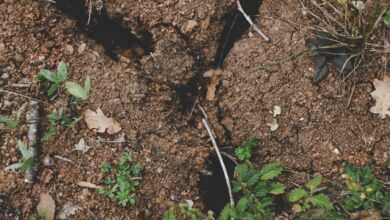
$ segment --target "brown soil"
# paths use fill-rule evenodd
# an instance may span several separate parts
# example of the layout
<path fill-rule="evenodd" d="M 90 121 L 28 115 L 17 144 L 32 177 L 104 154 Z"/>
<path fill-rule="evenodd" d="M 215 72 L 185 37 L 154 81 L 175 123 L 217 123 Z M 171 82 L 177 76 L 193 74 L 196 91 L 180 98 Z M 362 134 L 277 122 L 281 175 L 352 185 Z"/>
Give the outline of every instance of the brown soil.
<path fill-rule="evenodd" d="M 157 219 L 169 205 L 189 199 L 194 201 L 197 206 L 202 207 L 198 189 L 199 172 L 212 149 L 206 131 L 201 125 L 199 112 L 195 109 L 193 113 L 183 112 L 178 93 L 172 85 L 186 84 L 194 75 L 194 69 L 207 70 L 213 60 L 222 27 L 221 18 L 229 6 L 227 2 L 211 0 L 183 1 L 160 1 L 152 0 L 134 1 L 108 0 L 106 4 L 110 14 L 122 17 L 125 24 L 131 26 L 137 17 L 152 32 L 155 45 L 153 53 L 142 58 L 139 63 L 125 57 L 116 62 L 105 55 L 103 48 L 77 30 L 74 21 L 62 15 L 46 1 L 0 0 L 0 87 L 14 92 L 47 100 L 39 90 L 39 83 L 35 78 L 41 68 L 54 69 L 60 60 L 68 64 L 71 80 L 81 82 L 89 75 L 93 81 L 92 93 L 88 101 L 79 108 L 79 112 L 100 107 L 107 115 L 119 121 L 123 129 L 118 136 L 98 135 L 89 130 L 83 120 L 71 129 L 59 128 L 59 132 L 53 140 L 42 145 L 41 159 L 48 155 L 54 159 L 54 165 L 49 167 L 41 166 L 36 183 L 32 186 L 24 183 L 22 174 L 5 172 L 4 168 L 19 159 L 15 140 L 25 138 L 27 128 L 22 121 L 20 127 L 14 131 L 0 126 L 0 193 L 6 194 L 10 202 L 9 206 L 20 210 L 24 219 L 34 212 L 41 192 L 49 192 L 55 200 L 58 212 L 68 201 L 79 205 L 84 209 L 71 219 Z M 343 160 L 358 164 L 372 164 L 386 172 L 389 156 L 390 128 L 388 119 L 382 120 L 367 111 L 374 104 L 369 94 L 373 88 L 371 82 L 378 75 L 383 73 L 381 67 L 368 69 L 366 74 L 344 81 L 340 80 L 333 74 L 318 85 L 312 84 L 313 72 L 312 63 L 308 55 L 304 53 L 309 19 L 303 16 L 299 1 L 286 1 L 282 4 L 269 0 L 264 0 L 257 21 L 265 32 L 274 39 L 272 43 L 265 43 L 254 33 L 246 34 L 232 49 L 224 65 L 224 74 L 216 95 L 217 99 L 211 102 L 205 101 L 202 93 L 199 99 L 208 114 L 221 146 L 236 146 L 248 137 L 259 137 L 261 145 L 255 155 L 257 165 L 277 160 L 293 171 L 314 173 L 319 172 L 331 179 L 338 178 Z M 130 208 L 121 208 L 112 201 L 99 195 L 93 190 L 83 189 L 76 185 L 79 180 L 99 184 L 101 180 L 100 167 L 103 161 L 115 163 L 125 149 L 129 149 L 144 167 L 142 185 L 139 191 L 137 204 Z M 0 115 L 14 114 L 29 100 L 9 93 L 0 93 Z M 67 105 L 67 96 L 63 91 L 54 102 L 42 101 L 42 115 L 46 115 L 53 110 Z M 267 125 L 272 121 L 272 110 L 275 105 L 281 106 L 282 114 L 277 118 L 280 128 L 272 133 Z M 83 137 L 93 149 L 84 154 L 73 151 L 74 145 Z M 122 135 L 126 137 L 127 143 L 98 143 L 98 137 L 113 141 Z M 206 63 L 199 68 L 195 54 L 203 53 Z M 69 158 L 72 162 L 55 159 L 55 155 Z M 47 129 L 47 119 L 42 122 L 43 130 Z"/>

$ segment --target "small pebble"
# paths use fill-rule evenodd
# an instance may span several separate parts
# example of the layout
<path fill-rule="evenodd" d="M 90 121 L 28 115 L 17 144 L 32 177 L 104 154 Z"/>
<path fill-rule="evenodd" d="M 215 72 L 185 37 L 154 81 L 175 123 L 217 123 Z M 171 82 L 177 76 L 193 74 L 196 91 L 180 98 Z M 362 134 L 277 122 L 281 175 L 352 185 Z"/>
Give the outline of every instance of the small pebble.
<path fill-rule="evenodd" d="M 1 76 L 2 79 L 8 79 L 9 78 L 9 74 L 7 73 L 3 73 Z"/>
<path fill-rule="evenodd" d="M 84 52 L 86 48 L 86 44 L 84 43 L 82 43 L 78 48 L 78 53 L 80 54 Z"/>
<path fill-rule="evenodd" d="M 48 155 L 46 155 L 43 160 L 43 162 L 44 166 L 48 166 L 48 167 L 53 165 L 54 164 L 52 158 Z"/>
<path fill-rule="evenodd" d="M 66 45 L 65 49 L 65 53 L 68 55 L 72 55 L 74 52 L 74 48 L 70 45 Z"/>
<path fill-rule="evenodd" d="M 16 53 L 14 57 L 15 61 L 19 63 L 22 63 L 24 61 L 24 57 L 19 53 Z"/>

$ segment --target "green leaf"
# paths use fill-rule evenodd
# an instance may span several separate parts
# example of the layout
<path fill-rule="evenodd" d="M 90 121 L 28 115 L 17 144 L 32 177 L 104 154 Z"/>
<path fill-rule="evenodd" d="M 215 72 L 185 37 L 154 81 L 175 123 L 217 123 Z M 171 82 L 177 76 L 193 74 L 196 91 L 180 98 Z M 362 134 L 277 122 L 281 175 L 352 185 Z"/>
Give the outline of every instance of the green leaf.
<path fill-rule="evenodd" d="M 321 208 L 328 209 L 328 210 L 333 209 L 333 205 L 330 200 L 329 197 L 324 194 L 321 193 L 321 194 L 316 195 L 312 197 L 309 199 L 312 204 L 317 208 Z"/>
<path fill-rule="evenodd" d="M 23 167 L 23 163 L 21 162 L 17 162 L 19 163 L 15 163 L 10 165 L 5 168 L 5 171 L 15 171 Z"/>
<path fill-rule="evenodd" d="M 52 72 L 52 71 L 45 69 L 44 69 L 40 71 L 38 75 L 38 80 L 46 80 L 51 82 L 56 83 L 55 73 Z"/>
<path fill-rule="evenodd" d="M 67 80 L 68 76 L 68 73 L 66 64 L 64 62 L 60 62 L 57 68 L 57 73 L 55 79 L 56 77 L 56 82 L 59 83 L 64 81 Z"/>
<path fill-rule="evenodd" d="M 306 183 L 305 185 L 310 191 L 311 192 L 312 192 L 321 184 L 322 180 L 322 176 L 318 175 L 316 176 Z"/>
<path fill-rule="evenodd" d="M 266 165 L 261 169 L 260 174 L 261 172 L 261 180 L 266 181 L 264 180 L 269 180 L 273 179 L 277 177 L 281 174 L 283 170 L 282 166 L 278 163 L 271 163 Z"/>
<path fill-rule="evenodd" d="M 172 208 L 168 209 L 168 210 L 164 212 L 163 217 L 163 219 L 161 220 L 176 220 L 175 213 L 174 215 L 174 210 L 175 209 Z"/>
<path fill-rule="evenodd" d="M 248 198 L 244 196 L 245 197 L 242 197 L 239 201 L 236 206 L 236 208 L 239 214 L 240 213 L 245 213 L 245 212 L 247 209 L 249 205 L 249 200 Z"/>
<path fill-rule="evenodd" d="M 383 19 L 385 24 L 389 29 L 390 27 L 390 11 L 388 11 L 384 14 Z"/>
<path fill-rule="evenodd" d="M 285 191 L 285 186 L 281 183 L 273 183 L 271 186 L 271 188 L 270 193 L 274 195 L 279 195 L 284 193 Z"/>
<path fill-rule="evenodd" d="M 232 218 L 230 218 L 232 214 L 234 211 L 230 205 L 229 203 L 228 205 L 226 205 L 220 214 L 218 218 L 218 220 L 229 220 Z"/>
<path fill-rule="evenodd" d="M 236 148 L 235 153 L 235 154 L 239 160 L 243 161 L 248 160 L 251 158 L 253 148 L 257 146 L 258 144 L 258 140 L 255 138 L 251 138 L 243 143 L 240 147 Z"/>
<path fill-rule="evenodd" d="M 47 95 L 50 97 L 52 97 L 58 89 L 59 88 L 58 84 L 51 84 L 47 92 Z"/>
<path fill-rule="evenodd" d="M 84 88 L 82 88 L 79 84 L 72 82 L 66 82 L 65 85 L 65 87 L 70 94 L 75 97 L 80 99 L 85 100 L 88 98 L 88 91 Z"/>
<path fill-rule="evenodd" d="M 291 192 L 288 194 L 288 201 L 291 202 L 296 202 L 307 196 L 308 196 L 307 190 L 306 192 L 303 188 L 298 188 L 296 189 L 295 189 Z"/>
<path fill-rule="evenodd" d="M 18 124 L 18 120 L 14 120 L 6 116 L 4 116 L 0 115 L 0 123 L 5 125 L 7 127 L 13 129 L 17 128 Z"/>
<path fill-rule="evenodd" d="M 18 148 L 22 155 L 23 159 L 27 159 L 26 160 L 32 157 L 33 157 L 33 153 L 32 149 L 27 146 L 27 144 L 19 140 L 18 140 L 17 144 L 17 148 Z"/>

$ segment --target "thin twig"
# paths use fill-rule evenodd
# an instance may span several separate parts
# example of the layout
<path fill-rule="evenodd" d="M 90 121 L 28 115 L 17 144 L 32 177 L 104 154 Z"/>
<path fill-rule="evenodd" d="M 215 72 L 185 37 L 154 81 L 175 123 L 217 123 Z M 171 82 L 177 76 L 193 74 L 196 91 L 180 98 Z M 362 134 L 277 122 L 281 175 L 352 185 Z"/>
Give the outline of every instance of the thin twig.
<path fill-rule="evenodd" d="M 245 12 L 239 0 L 236 1 L 237 7 L 239 11 L 244 17 L 250 25 L 266 42 L 270 42 L 271 40 L 268 36 L 264 34 L 252 20 L 249 15 Z"/>
<path fill-rule="evenodd" d="M 73 165 L 73 161 L 69 159 L 58 155 L 54 155 L 54 158 L 67 162 L 72 163 Z"/>
<path fill-rule="evenodd" d="M 206 129 L 208 133 L 211 140 L 213 146 L 216 152 L 220 163 L 223 171 L 226 182 L 226 183 L 228 190 L 230 200 L 230 204 L 233 208 L 234 204 L 234 201 L 231 187 L 230 183 L 230 179 L 224 162 L 220 151 L 219 150 L 218 146 L 211 130 L 206 119 L 204 119 L 203 117 L 202 122 Z"/>
<path fill-rule="evenodd" d="M 7 90 L 4 89 L 0 89 L 0 93 L 6 93 L 11 94 L 17 96 L 18 96 L 31 100 L 39 102 L 43 102 L 44 101 L 28 96 L 22 94 Z"/>

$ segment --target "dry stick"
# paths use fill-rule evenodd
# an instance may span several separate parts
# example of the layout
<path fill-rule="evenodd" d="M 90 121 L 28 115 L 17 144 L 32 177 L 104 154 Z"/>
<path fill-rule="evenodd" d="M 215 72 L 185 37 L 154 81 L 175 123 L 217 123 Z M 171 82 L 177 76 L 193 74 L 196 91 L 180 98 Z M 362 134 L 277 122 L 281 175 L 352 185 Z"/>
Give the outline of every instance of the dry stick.
<path fill-rule="evenodd" d="M 33 183 L 35 179 L 38 167 L 38 145 L 38 132 L 39 118 L 40 120 L 39 113 L 39 103 L 36 101 L 30 101 L 30 109 L 27 113 L 26 115 L 26 119 L 28 126 L 28 132 L 27 136 L 28 140 L 28 145 L 30 149 L 31 147 L 32 153 L 32 155 L 33 165 L 26 170 L 25 173 L 25 177 L 24 181 L 28 183 Z"/>
<path fill-rule="evenodd" d="M 234 201 L 231 187 L 230 182 L 229 176 L 220 151 L 219 150 L 218 146 L 211 130 L 206 119 L 203 118 L 202 121 L 207 131 L 212 142 L 213 147 L 214 147 L 218 157 L 220 163 L 222 168 L 228 189 L 229 196 L 230 200 L 230 204 L 232 208 L 234 205 Z"/>
<path fill-rule="evenodd" d="M 13 95 L 22 97 L 28 99 L 39 102 L 43 102 L 44 101 L 31 97 L 15 92 L 3 89 L 0 89 L 0 93 L 6 93 L 11 94 Z"/>
<path fill-rule="evenodd" d="M 237 3 L 237 7 L 239 11 L 244 17 L 253 29 L 262 37 L 265 41 L 270 42 L 271 40 L 268 36 L 263 33 L 252 20 L 249 15 L 245 12 L 240 2 L 240 0 L 237 0 L 236 3 Z"/>

